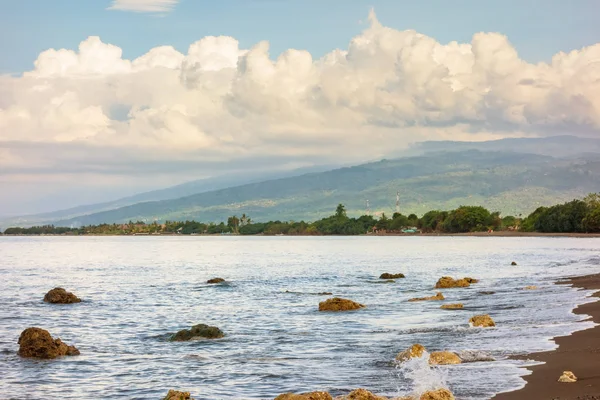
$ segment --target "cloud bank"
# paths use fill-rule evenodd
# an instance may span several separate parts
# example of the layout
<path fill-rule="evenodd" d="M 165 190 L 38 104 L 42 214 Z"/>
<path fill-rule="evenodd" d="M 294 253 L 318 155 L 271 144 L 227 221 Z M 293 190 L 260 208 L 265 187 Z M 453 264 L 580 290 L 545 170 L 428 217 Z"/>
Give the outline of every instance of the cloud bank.
<path fill-rule="evenodd" d="M 180 1 L 178 0 L 114 0 L 108 10 L 115 10 L 139 12 L 160 13 L 171 11 L 175 5 Z"/>
<path fill-rule="evenodd" d="M 412 30 L 399 31 L 381 25 L 372 12 L 369 27 L 351 40 L 346 50 L 337 49 L 317 60 L 307 51 L 291 49 L 272 59 L 267 41 L 244 50 L 233 37 L 205 37 L 192 44 L 185 55 L 170 46 L 156 47 L 134 60 L 123 59 L 121 48 L 95 37 L 86 38 L 77 50 L 53 49 L 42 52 L 35 62 L 35 68 L 19 77 L 0 77 L 0 175 L 71 174 L 92 173 L 105 175 L 198 172 L 205 176 L 217 171 L 362 161 L 392 154 L 412 141 L 437 139 L 476 140 L 513 136 L 577 133 L 589 135 L 600 135 L 600 44 L 555 55 L 549 63 L 530 64 L 522 60 L 506 37 L 498 33 L 476 33 L 470 43 L 442 43 Z M 129 1 L 116 1 L 114 6 L 168 7 L 173 1 Z"/>

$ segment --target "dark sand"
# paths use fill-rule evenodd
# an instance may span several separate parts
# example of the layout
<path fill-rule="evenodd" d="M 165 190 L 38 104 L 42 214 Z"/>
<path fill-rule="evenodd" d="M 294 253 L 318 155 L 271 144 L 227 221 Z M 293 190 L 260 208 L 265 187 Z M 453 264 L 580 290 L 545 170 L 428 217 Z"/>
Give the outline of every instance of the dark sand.
<path fill-rule="evenodd" d="M 545 362 L 545 364 L 527 368 L 533 371 L 531 375 L 524 377 L 527 383 L 523 389 L 498 395 L 492 399 L 497 400 L 565 400 L 569 399 L 586 400 L 595 400 L 600 399 L 600 325 L 591 329 L 576 332 L 569 336 L 554 338 L 559 347 L 556 351 L 534 353 L 522 358 Z M 576 287 L 587 289 L 600 289 L 600 274 L 588 276 L 573 278 L 560 284 L 571 284 Z M 575 314 L 588 314 L 595 323 L 600 322 L 600 302 L 594 302 L 579 306 L 574 310 Z M 559 383 L 558 379 L 564 371 L 572 371 L 579 380 L 574 383 Z M 599 291 L 593 297 L 599 297 Z"/>

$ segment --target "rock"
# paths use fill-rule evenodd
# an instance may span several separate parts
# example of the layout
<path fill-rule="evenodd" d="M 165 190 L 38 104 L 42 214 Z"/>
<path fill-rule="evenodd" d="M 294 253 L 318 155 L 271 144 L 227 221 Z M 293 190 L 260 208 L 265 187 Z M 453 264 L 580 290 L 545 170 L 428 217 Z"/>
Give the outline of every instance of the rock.
<path fill-rule="evenodd" d="M 496 293 L 493 291 L 480 291 L 479 294 L 486 295 L 492 295 Z"/>
<path fill-rule="evenodd" d="M 437 292 L 435 296 L 425 297 L 419 298 L 415 298 L 409 299 L 409 302 L 422 301 L 438 301 L 445 300 L 445 298 L 441 292 Z"/>
<path fill-rule="evenodd" d="M 389 400 L 385 397 L 376 395 L 365 389 L 357 389 L 346 395 L 335 399 L 340 400 Z"/>
<path fill-rule="evenodd" d="M 479 362 L 495 361 L 495 358 L 488 354 L 482 351 L 474 350 L 463 350 L 456 354 L 461 358 L 462 363 Z"/>
<path fill-rule="evenodd" d="M 332 400 L 332 396 L 329 393 L 317 391 L 315 392 L 306 393 L 302 394 L 298 394 L 288 393 L 282 394 L 276 397 L 275 400 Z"/>
<path fill-rule="evenodd" d="M 419 344 L 414 344 L 409 348 L 399 353 L 396 357 L 396 361 L 401 362 L 403 362 L 413 358 L 418 358 L 422 356 L 425 351 L 425 347 Z"/>
<path fill-rule="evenodd" d="M 454 304 L 445 304 L 440 307 L 442 309 L 461 309 L 463 308 L 463 304 L 461 303 L 458 303 Z"/>
<path fill-rule="evenodd" d="M 359 309 L 366 307 L 359 303 L 355 302 L 351 300 L 340 298 L 335 297 L 335 298 L 328 299 L 324 301 L 319 303 L 319 311 L 346 311 Z"/>
<path fill-rule="evenodd" d="M 466 280 L 469 284 L 475 284 L 479 282 L 479 280 L 474 278 L 466 277 L 462 279 Z"/>
<path fill-rule="evenodd" d="M 18 354 L 23 357 L 29 357 L 45 359 L 52 359 L 61 356 L 71 356 L 80 354 L 79 350 L 73 346 L 70 346 L 64 343 L 59 339 L 53 339 L 48 331 L 40 328 L 32 327 L 24 330 L 21 334 L 18 340 L 19 348 Z"/>
<path fill-rule="evenodd" d="M 206 339 L 215 339 L 224 337 L 224 333 L 217 327 L 211 326 L 204 324 L 193 325 L 189 330 L 185 329 L 178 332 L 171 337 L 170 341 L 186 341 L 205 338 Z"/>
<path fill-rule="evenodd" d="M 536 290 L 539 288 L 536 286 L 527 286 L 522 289 L 524 290 Z"/>
<path fill-rule="evenodd" d="M 428 391 L 422 394 L 419 400 L 455 400 L 455 398 L 451 392 L 449 390 L 445 389 L 437 389 L 439 390 L 432 391 Z"/>
<path fill-rule="evenodd" d="M 511 264 L 511 266 L 517 266 L 517 263 L 514 261 L 512 261 Z"/>
<path fill-rule="evenodd" d="M 465 287 L 469 287 L 473 283 L 477 283 L 478 280 L 468 277 L 460 279 L 456 279 L 456 280 L 451 277 L 443 276 L 445 277 L 440 278 L 436 284 L 434 288 L 450 288 Z"/>
<path fill-rule="evenodd" d="M 460 358 L 457 354 L 447 351 L 440 351 L 438 352 L 433 352 L 430 354 L 429 363 L 431 365 L 444 365 L 459 364 L 462 362 Z"/>
<path fill-rule="evenodd" d="M 63 288 L 58 287 L 49 291 L 44 297 L 44 301 L 49 303 L 62 304 L 69 304 L 82 302 L 77 296 L 70 292 L 68 292 Z"/>
<path fill-rule="evenodd" d="M 472 317 L 471 317 L 469 321 L 473 326 L 480 327 L 494 327 L 495 323 L 492 318 L 488 315 L 477 315 Z"/>
<path fill-rule="evenodd" d="M 577 381 L 577 377 L 570 371 L 564 371 L 563 373 L 558 380 L 558 382 L 567 383 L 573 383 Z"/>
<path fill-rule="evenodd" d="M 405 275 L 401 273 L 394 274 L 388 273 L 384 273 L 380 275 L 380 279 L 394 279 L 405 278 Z"/>
<path fill-rule="evenodd" d="M 334 293 L 330 292 L 319 292 L 321 293 L 317 293 L 317 295 L 331 295 Z"/>
<path fill-rule="evenodd" d="M 169 390 L 168 394 L 167 395 L 163 400 L 194 400 L 191 396 L 189 392 L 182 392 L 173 390 Z"/>
<path fill-rule="evenodd" d="M 207 281 L 208 284 L 216 284 L 225 282 L 225 279 L 221 278 L 212 278 Z"/>

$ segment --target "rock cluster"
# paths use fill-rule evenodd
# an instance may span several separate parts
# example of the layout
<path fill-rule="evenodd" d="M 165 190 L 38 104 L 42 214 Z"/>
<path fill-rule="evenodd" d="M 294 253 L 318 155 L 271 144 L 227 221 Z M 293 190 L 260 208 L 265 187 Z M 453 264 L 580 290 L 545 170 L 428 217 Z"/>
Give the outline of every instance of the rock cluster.
<path fill-rule="evenodd" d="M 169 390 L 168 394 L 164 398 L 163 400 L 194 400 L 191 396 L 189 392 L 182 392 L 173 390 Z"/>
<path fill-rule="evenodd" d="M 436 295 L 432 296 L 419 298 L 415 298 L 409 299 L 409 302 L 422 301 L 438 301 L 445 300 L 445 298 L 441 292 L 437 292 Z"/>
<path fill-rule="evenodd" d="M 332 396 L 326 392 L 315 391 L 315 392 L 306 393 L 302 394 L 298 394 L 288 393 L 282 394 L 276 397 L 275 400 L 332 400 Z"/>
<path fill-rule="evenodd" d="M 346 299 L 334 297 L 335 298 L 328 299 L 324 301 L 319 303 L 319 311 L 346 311 L 359 309 L 366 307 L 359 303 Z"/>
<path fill-rule="evenodd" d="M 225 282 L 225 279 L 216 277 L 218 278 L 213 278 L 208 280 L 207 283 L 210 284 L 216 284 Z"/>
<path fill-rule="evenodd" d="M 405 275 L 401 273 L 394 274 L 388 273 L 384 273 L 380 275 L 380 279 L 394 279 L 405 278 Z"/>
<path fill-rule="evenodd" d="M 495 323 L 492 318 L 488 315 L 477 315 L 472 317 L 471 317 L 469 321 L 473 326 L 478 327 L 494 327 Z"/>
<path fill-rule="evenodd" d="M 463 304 L 461 303 L 457 303 L 453 304 L 445 304 L 440 307 L 442 309 L 461 309 L 463 308 Z"/>
<path fill-rule="evenodd" d="M 70 292 L 68 292 L 63 288 L 58 287 L 49 291 L 44 297 L 44 301 L 49 303 L 60 304 L 69 304 L 82 302 L 77 296 Z"/>
<path fill-rule="evenodd" d="M 224 333 L 217 327 L 204 324 L 193 325 L 191 329 L 185 329 L 180 331 L 173 335 L 170 339 L 172 341 L 186 341 L 200 339 L 215 339 L 224 337 Z"/>
<path fill-rule="evenodd" d="M 478 282 L 478 280 L 473 278 L 467 277 L 460 279 L 455 279 L 451 277 L 445 276 L 437 281 L 435 288 L 450 288 L 465 287 L 469 287 L 470 285 Z"/>
<path fill-rule="evenodd" d="M 558 380 L 559 382 L 566 383 L 573 383 L 577 381 L 577 377 L 570 371 L 564 371 L 563 373 Z"/>
<path fill-rule="evenodd" d="M 28 357 L 46 359 L 53 359 L 60 356 L 71 356 L 80 354 L 79 350 L 73 346 L 70 346 L 64 343 L 59 339 L 53 339 L 48 331 L 37 327 L 32 327 L 24 330 L 21 334 L 18 340 L 19 348 L 18 354 L 23 357 Z"/>

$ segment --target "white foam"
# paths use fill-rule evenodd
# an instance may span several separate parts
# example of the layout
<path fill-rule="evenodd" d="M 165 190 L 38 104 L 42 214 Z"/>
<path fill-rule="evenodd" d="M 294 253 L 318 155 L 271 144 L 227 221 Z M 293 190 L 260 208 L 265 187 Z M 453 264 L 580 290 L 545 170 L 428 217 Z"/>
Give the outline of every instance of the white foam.
<path fill-rule="evenodd" d="M 397 364 L 396 368 L 399 373 L 399 377 L 409 381 L 410 383 L 410 393 L 402 393 L 399 395 L 404 395 L 419 396 L 425 392 L 442 388 L 448 388 L 447 383 L 447 370 L 439 367 L 429 365 L 429 353 L 425 350 L 422 356 L 413 358 Z"/>

